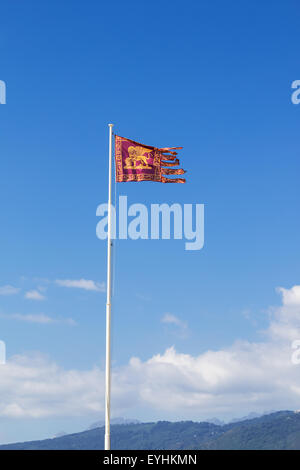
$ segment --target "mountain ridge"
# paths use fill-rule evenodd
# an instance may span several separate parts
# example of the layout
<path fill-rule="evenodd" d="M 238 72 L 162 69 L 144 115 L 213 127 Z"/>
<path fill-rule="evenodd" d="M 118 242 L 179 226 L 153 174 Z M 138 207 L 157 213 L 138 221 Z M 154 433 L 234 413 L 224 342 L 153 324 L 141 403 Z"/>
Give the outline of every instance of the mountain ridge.
<path fill-rule="evenodd" d="M 111 426 L 111 447 L 115 450 L 201 450 L 245 450 L 300 449 L 300 413 L 292 411 L 280 411 L 270 414 L 221 425 L 205 422 L 184 421 L 176 422 L 161 421 L 157 422 L 130 424 L 116 424 Z M 104 426 L 93 429 L 49 439 L 4 445 L 0 446 L 0 450 L 102 450 L 104 439 Z"/>

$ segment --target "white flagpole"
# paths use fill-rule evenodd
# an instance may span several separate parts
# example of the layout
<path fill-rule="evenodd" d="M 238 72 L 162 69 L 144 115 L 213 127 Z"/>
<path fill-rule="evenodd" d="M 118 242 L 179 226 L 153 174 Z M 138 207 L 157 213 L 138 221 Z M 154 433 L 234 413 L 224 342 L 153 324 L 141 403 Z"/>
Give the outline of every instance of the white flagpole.
<path fill-rule="evenodd" d="M 111 379 L 111 250 L 112 246 L 111 233 L 111 207 L 112 185 L 112 132 L 113 124 L 109 124 L 109 173 L 108 196 L 108 233 L 107 256 L 107 291 L 106 314 L 106 372 L 105 395 L 105 450 L 110 450 L 110 411 Z"/>

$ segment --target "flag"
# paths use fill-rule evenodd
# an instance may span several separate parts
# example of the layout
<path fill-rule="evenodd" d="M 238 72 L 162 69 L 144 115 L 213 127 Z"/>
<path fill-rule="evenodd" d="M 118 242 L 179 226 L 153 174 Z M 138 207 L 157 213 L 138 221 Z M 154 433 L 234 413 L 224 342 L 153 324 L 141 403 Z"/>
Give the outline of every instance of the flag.
<path fill-rule="evenodd" d="M 166 183 L 184 183 L 187 181 L 183 178 L 169 178 L 165 176 L 181 175 L 186 172 L 182 168 L 172 168 L 179 165 L 179 161 L 175 150 L 181 149 L 183 147 L 158 148 L 141 144 L 129 139 L 115 135 L 115 154 L 116 182 L 143 181 L 152 181 Z"/>

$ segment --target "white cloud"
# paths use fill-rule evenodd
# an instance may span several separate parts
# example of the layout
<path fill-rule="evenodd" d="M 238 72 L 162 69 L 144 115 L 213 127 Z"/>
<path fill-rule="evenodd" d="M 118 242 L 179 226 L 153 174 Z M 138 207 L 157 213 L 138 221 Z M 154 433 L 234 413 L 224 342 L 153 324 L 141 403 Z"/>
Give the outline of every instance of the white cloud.
<path fill-rule="evenodd" d="M 71 288 L 77 288 L 86 290 L 91 291 L 105 292 L 105 283 L 99 283 L 92 280 L 81 279 L 77 280 L 72 280 L 66 279 L 64 280 L 56 280 L 55 283 L 60 286 Z"/>
<path fill-rule="evenodd" d="M 187 334 L 187 324 L 174 315 L 169 313 L 167 313 L 161 318 L 161 322 L 166 324 L 173 325 L 176 327 L 178 333 L 183 337 L 185 337 Z"/>
<path fill-rule="evenodd" d="M 296 285 L 290 289 L 280 288 L 277 289 L 282 295 L 283 304 L 288 306 L 293 305 L 300 306 L 300 286 Z"/>
<path fill-rule="evenodd" d="M 0 288 L 0 295 L 13 295 L 18 293 L 20 289 L 10 285 L 6 285 L 1 287 Z"/>
<path fill-rule="evenodd" d="M 103 406 L 100 402 L 103 380 L 103 374 L 96 368 L 88 371 L 64 370 L 43 356 L 37 355 L 29 356 L 16 356 L 7 361 L 6 365 L 0 368 L 1 383 L 0 388 L 0 416 L 6 417 L 19 418 L 31 417 L 38 418 L 56 415 L 78 415 L 97 412 L 102 410 Z"/>
<path fill-rule="evenodd" d="M 14 314 L 7 314 L 6 313 L 5 318 L 9 318 L 22 321 L 33 323 L 39 323 L 44 324 L 53 323 L 54 321 L 53 319 L 46 315 L 42 313 L 40 314 L 20 314 L 16 313 Z M 2 318 L 5 315 L 1 315 Z"/>
<path fill-rule="evenodd" d="M 252 411 L 261 412 L 272 409 L 300 409 L 300 366 L 293 365 L 291 358 L 293 351 L 291 344 L 293 340 L 300 339 L 300 304 L 286 302 L 287 289 L 281 290 L 283 305 L 271 311 L 270 324 L 266 331 L 264 341 L 260 342 L 237 341 L 229 347 L 214 351 L 210 350 L 195 356 L 178 352 L 173 347 L 144 361 L 136 357 L 131 358 L 127 365 L 114 369 L 112 378 L 113 398 L 113 412 L 118 415 L 126 413 L 131 407 L 131 414 L 136 410 L 146 410 L 147 414 L 160 419 L 191 419 L 198 420 L 216 416 L 223 419 L 242 416 Z M 9 359 L 6 365 L 0 367 L 0 416 L 23 417 L 41 417 L 53 415 L 82 415 L 103 413 L 104 371 L 97 367 L 87 370 L 65 370 L 45 358 L 20 356 Z M 172 322 L 172 317 L 167 317 L 168 321 Z M 295 287 L 290 290 L 295 293 Z"/>
<path fill-rule="evenodd" d="M 71 318 L 62 319 L 49 317 L 50 316 L 43 314 L 45 313 L 35 314 L 18 314 L 20 313 L 7 314 L 1 313 L 0 318 L 3 318 L 17 320 L 26 322 L 31 323 L 50 324 L 57 323 L 65 323 L 71 325 L 76 325 L 76 322 Z"/>
<path fill-rule="evenodd" d="M 176 316 L 169 313 L 167 313 L 162 317 L 161 322 L 166 323 L 173 324 L 180 327 L 186 327 L 186 324 L 183 322 L 177 317 Z"/>
<path fill-rule="evenodd" d="M 37 290 L 31 290 L 25 293 L 25 297 L 26 299 L 37 300 L 45 300 L 45 296 L 42 294 Z"/>

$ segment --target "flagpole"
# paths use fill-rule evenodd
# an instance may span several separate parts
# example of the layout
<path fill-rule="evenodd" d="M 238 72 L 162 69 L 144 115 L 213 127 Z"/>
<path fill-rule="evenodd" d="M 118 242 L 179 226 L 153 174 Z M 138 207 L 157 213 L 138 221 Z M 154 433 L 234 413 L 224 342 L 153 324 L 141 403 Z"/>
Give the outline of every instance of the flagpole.
<path fill-rule="evenodd" d="M 112 132 L 113 124 L 109 124 L 109 172 L 108 195 L 108 232 L 107 255 L 107 290 L 106 313 L 106 365 L 105 388 L 105 441 L 104 446 L 105 450 L 110 450 L 110 407 L 111 385 L 111 250 L 112 246 L 111 233 L 111 207 L 112 185 Z"/>

